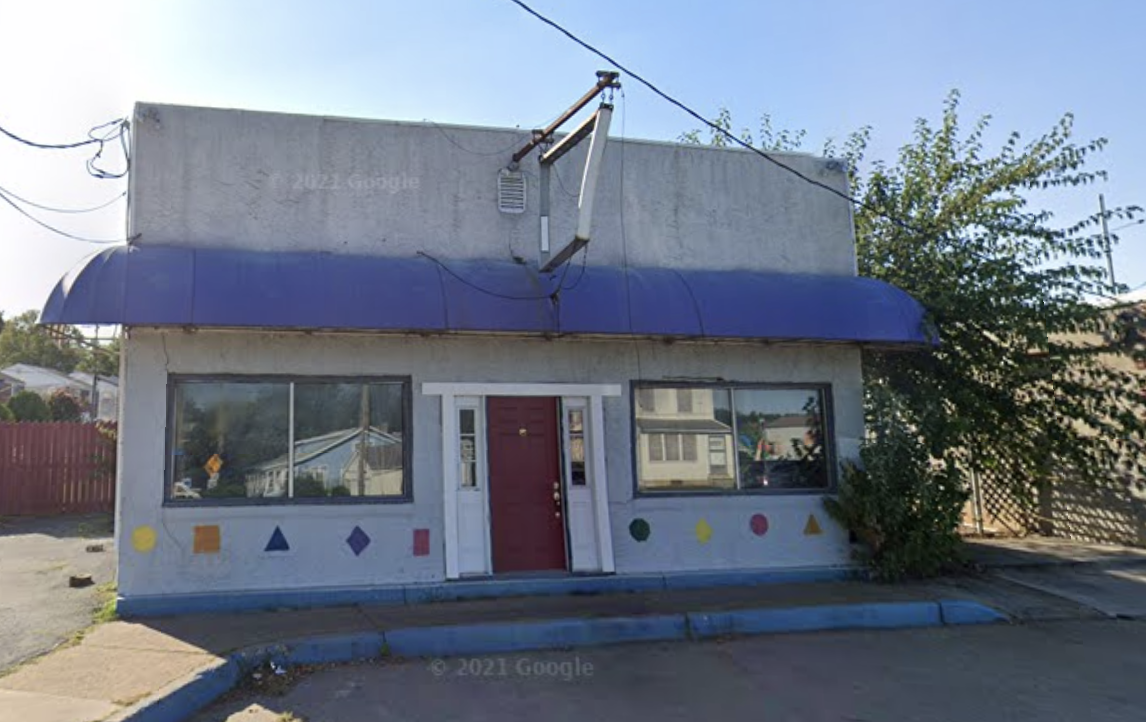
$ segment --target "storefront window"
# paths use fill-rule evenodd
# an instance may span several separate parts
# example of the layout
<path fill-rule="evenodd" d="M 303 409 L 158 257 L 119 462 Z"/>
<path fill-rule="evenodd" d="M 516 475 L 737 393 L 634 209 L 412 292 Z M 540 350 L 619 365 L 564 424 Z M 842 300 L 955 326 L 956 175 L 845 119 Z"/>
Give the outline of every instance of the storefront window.
<path fill-rule="evenodd" d="M 409 476 L 406 414 L 408 385 L 405 381 L 226 379 L 177 378 L 173 383 L 172 431 L 168 501 L 241 500 L 269 501 L 363 499 L 379 500 L 408 498 Z"/>
<path fill-rule="evenodd" d="M 762 387 L 655 387 L 638 388 L 634 416 L 639 491 L 706 491 L 825 489 L 832 483 L 825 447 L 825 388 Z M 649 400 L 675 397 L 676 404 L 659 404 Z"/>

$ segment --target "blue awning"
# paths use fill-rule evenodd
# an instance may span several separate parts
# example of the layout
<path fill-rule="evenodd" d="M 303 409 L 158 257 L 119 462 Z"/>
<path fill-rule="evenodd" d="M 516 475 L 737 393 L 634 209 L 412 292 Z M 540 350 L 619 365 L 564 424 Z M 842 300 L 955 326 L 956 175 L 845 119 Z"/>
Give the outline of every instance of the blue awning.
<path fill-rule="evenodd" d="M 548 335 L 605 335 L 674 338 L 826 341 L 877 344 L 931 344 L 923 322 L 923 308 L 905 292 L 882 282 L 866 278 L 756 272 L 574 266 L 553 274 L 540 274 L 531 266 L 505 261 L 450 261 L 443 265 L 426 257 L 407 258 L 345 255 L 316 252 L 274 252 L 145 246 L 119 246 L 100 252 L 59 282 L 43 309 L 41 323 L 329 330 L 514 333 Z"/>

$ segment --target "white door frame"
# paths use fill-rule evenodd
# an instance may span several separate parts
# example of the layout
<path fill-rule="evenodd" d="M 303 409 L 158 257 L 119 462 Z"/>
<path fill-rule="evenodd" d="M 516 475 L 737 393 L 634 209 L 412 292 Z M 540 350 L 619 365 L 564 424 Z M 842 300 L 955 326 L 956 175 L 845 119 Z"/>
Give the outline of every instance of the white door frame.
<path fill-rule="evenodd" d="M 421 385 L 422 395 L 441 397 L 443 492 L 443 511 L 446 572 L 447 580 L 460 578 L 459 562 L 458 501 L 460 459 L 458 455 L 457 397 L 524 396 L 588 398 L 589 408 L 587 433 L 589 441 L 597 539 L 602 571 L 609 574 L 615 571 L 608 510 L 608 482 L 606 474 L 604 429 L 603 398 L 621 396 L 622 389 L 620 384 L 506 383 L 448 383 L 426 382 Z"/>

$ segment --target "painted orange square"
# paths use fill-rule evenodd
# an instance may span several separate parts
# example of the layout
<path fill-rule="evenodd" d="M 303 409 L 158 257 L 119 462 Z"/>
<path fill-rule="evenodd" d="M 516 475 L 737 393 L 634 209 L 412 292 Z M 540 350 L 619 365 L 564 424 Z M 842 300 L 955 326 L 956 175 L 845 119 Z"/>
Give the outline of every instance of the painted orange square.
<path fill-rule="evenodd" d="M 193 552 L 197 554 L 215 554 L 219 553 L 221 545 L 221 538 L 220 527 L 217 525 L 206 525 L 193 527 Z"/>

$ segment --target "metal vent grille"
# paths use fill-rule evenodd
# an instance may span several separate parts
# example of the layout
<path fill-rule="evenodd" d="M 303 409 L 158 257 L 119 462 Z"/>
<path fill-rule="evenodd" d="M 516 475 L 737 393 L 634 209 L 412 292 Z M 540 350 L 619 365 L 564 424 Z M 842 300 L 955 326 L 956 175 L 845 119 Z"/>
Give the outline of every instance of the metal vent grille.
<path fill-rule="evenodd" d="M 502 213 L 520 214 L 525 211 L 526 203 L 526 181 L 523 173 L 519 171 L 511 171 L 503 168 L 498 174 L 498 208 Z"/>

